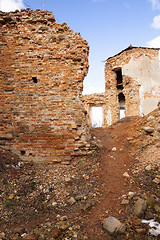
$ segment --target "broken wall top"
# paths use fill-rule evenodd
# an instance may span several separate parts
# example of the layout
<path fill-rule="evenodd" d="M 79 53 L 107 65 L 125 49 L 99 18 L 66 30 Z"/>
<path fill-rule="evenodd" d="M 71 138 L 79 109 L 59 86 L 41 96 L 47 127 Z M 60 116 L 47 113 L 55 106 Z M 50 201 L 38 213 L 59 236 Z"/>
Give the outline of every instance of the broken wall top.
<path fill-rule="evenodd" d="M 113 56 L 108 58 L 106 61 L 107 63 L 107 61 L 120 55 L 124 52 L 129 52 L 131 50 L 137 50 L 135 51 L 143 49 L 148 50 L 160 50 L 160 48 L 156 48 L 142 47 L 135 47 L 131 45 L 130 46 L 124 49 L 118 53 Z"/>
<path fill-rule="evenodd" d="M 24 10 L 6 13 L 4 12 L 0 12 L 0 21 L 1 31 L 0 36 L 12 35 L 9 40 L 13 41 L 17 41 L 16 47 L 20 47 L 24 44 L 25 46 L 25 40 L 28 40 L 28 44 L 34 44 L 35 46 L 39 45 L 48 44 L 44 47 L 51 51 L 55 45 L 61 45 L 60 48 L 64 48 L 63 51 L 57 51 L 57 59 L 71 59 L 75 64 L 78 62 L 82 62 L 83 71 L 86 66 L 85 72 L 85 76 L 87 74 L 88 66 L 88 59 L 89 47 L 87 41 L 81 38 L 80 33 L 75 33 L 70 29 L 66 23 L 60 24 L 56 23 L 53 13 L 48 11 L 40 10 L 34 10 L 27 9 Z M 44 54 L 47 55 L 52 54 L 52 52 L 48 53 Z M 14 39 L 11 39 L 13 35 Z M 21 42 L 19 41 L 21 37 Z M 58 50 L 58 47 L 55 49 Z"/>

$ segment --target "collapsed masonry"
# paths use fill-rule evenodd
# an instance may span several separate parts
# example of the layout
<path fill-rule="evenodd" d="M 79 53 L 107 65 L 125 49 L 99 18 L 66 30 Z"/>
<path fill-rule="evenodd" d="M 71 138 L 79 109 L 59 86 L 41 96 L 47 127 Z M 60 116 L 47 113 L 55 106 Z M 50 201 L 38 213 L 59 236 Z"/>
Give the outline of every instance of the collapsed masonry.
<path fill-rule="evenodd" d="M 94 106 L 99 106 L 103 107 L 103 125 L 104 127 L 112 124 L 117 121 L 121 118 L 125 116 L 142 116 L 147 114 L 157 107 L 157 103 L 159 102 L 160 98 L 160 75 L 159 52 L 159 48 L 154 48 L 134 47 L 130 46 L 114 56 L 107 59 L 105 66 L 105 93 L 101 94 L 93 94 L 84 96 L 84 104 L 89 113 L 91 120 L 91 108 Z"/>
<path fill-rule="evenodd" d="M 86 111 L 83 106 L 82 101 L 83 80 L 88 71 L 88 60 L 89 48 L 87 42 L 81 38 L 80 33 L 75 33 L 68 27 L 66 23 L 61 24 L 57 24 L 53 15 L 51 12 L 38 10 L 34 11 L 27 9 L 8 13 L 0 12 L 0 45 L 1 49 L 0 58 L 0 81 L 1 109 L 0 113 L 1 117 L 0 144 L 3 148 L 8 149 L 19 155 L 22 160 L 28 160 L 54 162 L 63 162 L 67 163 L 75 156 L 87 154 L 90 146 L 89 141 L 88 127 L 86 119 Z"/>

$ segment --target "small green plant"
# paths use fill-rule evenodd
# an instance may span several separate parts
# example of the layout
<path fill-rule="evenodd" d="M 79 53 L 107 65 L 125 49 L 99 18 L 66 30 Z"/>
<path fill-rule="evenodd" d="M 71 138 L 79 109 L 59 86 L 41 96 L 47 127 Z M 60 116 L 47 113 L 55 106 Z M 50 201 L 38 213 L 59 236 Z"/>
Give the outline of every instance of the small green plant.
<path fill-rule="evenodd" d="M 5 177 L 2 181 L 3 184 L 6 185 L 8 184 L 8 182 L 6 178 Z"/>
<path fill-rule="evenodd" d="M 11 208 L 12 204 L 13 203 L 9 200 L 7 200 L 5 204 L 6 209 L 7 208 Z"/>

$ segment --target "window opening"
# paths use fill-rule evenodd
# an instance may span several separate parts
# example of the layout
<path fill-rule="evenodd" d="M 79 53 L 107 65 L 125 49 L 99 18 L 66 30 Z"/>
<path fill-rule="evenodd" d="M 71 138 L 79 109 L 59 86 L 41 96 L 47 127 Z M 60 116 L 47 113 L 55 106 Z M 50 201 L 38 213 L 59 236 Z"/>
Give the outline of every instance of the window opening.
<path fill-rule="evenodd" d="M 32 77 L 33 82 L 35 83 L 39 82 L 38 81 L 37 77 Z"/>
<path fill-rule="evenodd" d="M 123 83 L 122 72 L 121 68 L 117 70 L 115 70 L 116 74 L 117 86 L 116 85 L 117 89 L 123 90 Z"/>
<path fill-rule="evenodd" d="M 92 125 L 93 128 L 102 127 L 103 123 L 103 108 L 101 107 L 92 107 L 91 111 L 91 115 Z"/>
<path fill-rule="evenodd" d="M 26 152 L 27 151 L 21 150 L 20 152 L 22 156 L 24 156 Z"/>
<path fill-rule="evenodd" d="M 121 92 L 122 93 L 118 94 L 119 106 L 119 118 L 121 119 L 125 117 L 125 97 L 123 93 Z"/>

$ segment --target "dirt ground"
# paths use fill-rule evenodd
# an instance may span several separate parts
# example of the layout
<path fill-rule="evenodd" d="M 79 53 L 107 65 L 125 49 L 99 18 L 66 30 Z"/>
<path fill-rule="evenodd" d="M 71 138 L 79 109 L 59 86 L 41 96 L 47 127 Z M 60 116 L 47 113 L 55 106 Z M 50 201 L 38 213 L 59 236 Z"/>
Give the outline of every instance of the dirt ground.
<path fill-rule="evenodd" d="M 104 129 L 100 128 L 92 129 L 93 142 L 97 147 L 91 157 L 79 159 L 72 162 L 70 166 L 50 165 L 36 165 L 33 163 L 21 163 L 20 159 L 1 149 L 0 199 L 0 232 L 5 234 L 4 239 L 37 239 L 41 240 L 54 239 L 108 240 L 121 239 L 157 239 L 159 238 L 146 235 L 137 234 L 136 229 L 138 227 L 133 224 L 134 217 L 132 215 L 133 199 L 129 199 L 129 203 L 127 206 L 121 203 L 123 199 L 128 196 L 129 192 L 136 193 L 136 198 L 140 194 L 153 193 L 160 198 L 159 185 L 148 185 L 144 183 L 142 179 L 148 177 L 152 178 L 159 176 L 160 150 L 159 145 L 159 123 L 160 117 L 158 109 L 151 114 L 143 118 L 136 117 L 126 118 L 109 127 Z M 102 226 L 104 219 L 110 216 L 116 217 L 127 226 L 127 230 L 124 235 L 112 236 L 107 233 Z M 145 125 L 154 127 L 154 133 L 146 133 L 143 129 Z M 152 164 L 152 172 L 148 173 L 144 169 L 148 164 Z M 151 148 L 155 148 L 148 160 L 147 157 Z M 73 202 L 67 201 L 72 198 Z M 146 159 L 145 162 L 140 159 Z"/>
<path fill-rule="evenodd" d="M 88 220 L 87 225 L 87 230 L 91 238 L 89 239 L 102 239 L 103 232 L 101 228 L 101 224 L 105 218 L 110 216 L 119 217 L 123 220 L 123 209 L 121 204 L 122 198 L 121 200 L 122 195 L 127 193 L 131 191 L 135 191 L 136 187 L 134 181 L 130 178 L 126 178 L 122 175 L 126 172 L 130 175 L 131 170 L 133 162 L 128 151 L 128 149 L 125 145 L 124 139 L 126 131 L 130 125 L 130 121 L 129 119 L 125 121 L 118 124 L 107 129 L 93 129 L 92 132 L 93 136 L 95 136 L 99 143 L 104 147 L 99 151 L 98 156 L 99 164 L 100 162 L 99 177 L 101 182 L 100 187 L 101 196 L 98 202 L 91 212 L 86 221 Z"/>

